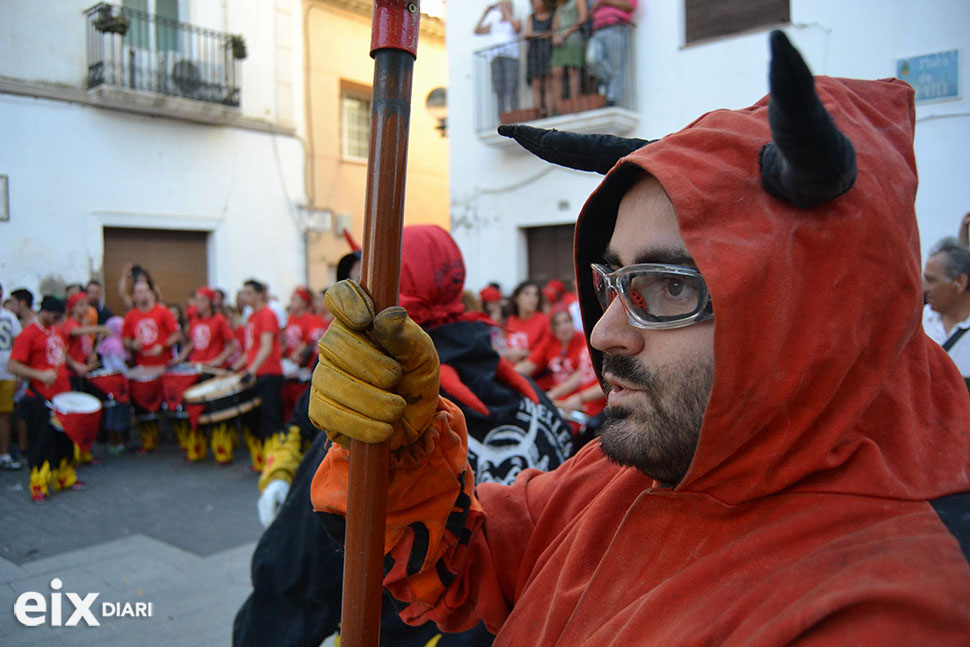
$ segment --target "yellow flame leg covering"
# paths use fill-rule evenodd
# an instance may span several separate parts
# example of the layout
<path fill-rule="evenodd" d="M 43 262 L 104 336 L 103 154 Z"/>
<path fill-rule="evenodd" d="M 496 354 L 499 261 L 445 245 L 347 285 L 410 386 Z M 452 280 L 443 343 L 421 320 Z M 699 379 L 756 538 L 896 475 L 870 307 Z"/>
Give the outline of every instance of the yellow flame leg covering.
<path fill-rule="evenodd" d="M 176 419 L 173 423 L 173 430 L 175 434 L 178 445 L 182 451 L 188 453 L 189 449 L 189 440 L 188 442 L 189 429 L 187 421 L 179 419 Z"/>
<path fill-rule="evenodd" d="M 258 473 L 262 472 L 264 464 L 264 445 L 263 441 L 251 434 L 245 434 L 245 440 L 250 452 L 252 463 L 252 469 Z"/>
<path fill-rule="evenodd" d="M 79 446 L 75 442 L 74 447 L 74 463 L 75 465 L 92 463 L 94 459 L 90 451 L 82 451 Z"/>
<path fill-rule="evenodd" d="M 78 481 L 74 467 L 70 460 L 66 458 L 62 458 L 58 467 L 55 471 L 53 481 L 54 491 L 58 491 L 68 489 L 74 485 Z"/>
<path fill-rule="evenodd" d="M 218 423 L 212 430 L 212 436 L 211 440 L 212 450 L 215 458 L 218 463 L 230 463 L 233 459 L 233 439 L 229 429 L 225 423 Z"/>
<path fill-rule="evenodd" d="M 145 451 L 153 451 L 158 447 L 159 439 L 159 433 L 157 421 L 143 421 L 140 426 L 140 435 L 142 442 L 142 449 Z"/>
<path fill-rule="evenodd" d="M 199 430 L 193 430 L 189 429 L 186 434 L 186 457 L 192 461 L 200 461 L 206 458 L 207 451 L 204 433 Z"/>
<path fill-rule="evenodd" d="M 36 466 L 31 468 L 30 477 L 30 488 L 32 495 L 36 495 L 40 494 L 46 496 L 50 495 L 50 487 L 52 476 L 50 466 L 48 461 L 44 461 L 40 467 Z"/>

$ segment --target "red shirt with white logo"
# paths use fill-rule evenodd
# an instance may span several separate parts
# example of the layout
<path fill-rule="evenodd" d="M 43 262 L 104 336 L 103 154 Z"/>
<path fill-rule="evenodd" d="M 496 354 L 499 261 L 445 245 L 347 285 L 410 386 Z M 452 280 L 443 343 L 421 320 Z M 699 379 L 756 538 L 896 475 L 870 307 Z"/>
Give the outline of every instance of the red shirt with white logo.
<path fill-rule="evenodd" d="M 551 335 L 549 317 L 543 313 L 537 312 L 527 319 L 521 319 L 515 315 L 509 315 L 506 324 L 506 344 L 509 349 L 535 350 L 546 337 Z"/>
<path fill-rule="evenodd" d="M 310 320 L 304 340 L 313 350 L 308 356 L 306 365 L 312 368 L 314 362 L 317 356 L 317 345 L 320 339 L 326 331 L 331 323 L 321 315 L 311 314 Z"/>
<path fill-rule="evenodd" d="M 68 318 L 61 326 L 61 333 L 67 345 L 67 353 L 69 357 L 82 364 L 87 364 L 88 360 L 93 352 L 93 341 L 91 335 L 70 335 L 73 329 L 87 325 L 87 322 L 82 323 L 72 318 Z M 68 367 L 69 373 L 74 374 L 73 368 Z"/>
<path fill-rule="evenodd" d="M 308 329 L 310 323 L 309 318 L 315 316 L 311 313 L 303 313 L 305 314 L 294 316 L 290 316 L 282 335 L 284 349 L 282 350 L 286 356 L 290 356 L 292 353 L 303 345 Z"/>
<path fill-rule="evenodd" d="M 128 340 L 138 340 L 141 344 L 141 350 L 135 354 L 135 364 L 143 366 L 160 366 L 167 365 L 171 358 L 171 354 L 164 346 L 171 335 L 178 330 L 178 325 L 170 310 L 161 304 L 156 304 L 146 313 L 135 307 L 126 314 L 122 330 L 122 338 Z M 163 346 L 162 351 L 156 355 L 147 354 L 157 346 Z"/>
<path fill-rule="evenodd" d="M 281 346 L 279 342 L 279 325 L 275 314 L 267 305 L 258 310 L 251 315 L 245 327 L 245 341 L 246 361 L 249 366 L 259 353 L 260 345 L 260 338 L 262 334 L 268 332 L 272 334 L 272 349 L 269 355 L 258 369 L 255 375 L 283 375 L 281 360 L 282 356 Z"/>
<path fill-rule="evenodd" d="M 21 332 L 14 341 L 10 359 L 15 360 L 32 369 L 41 371 L 53 369 L 57 371 L 57 379 L 49 386 L 38 380 L 30 380 L 31 388 L 42 397 L 49 400 L 59 393 L 70 390 L 70 382 L 65 364 L 66 346 L 59 330 L 55 327 L 45 328 L 36 320 Z"/>
<path fill-rule="evenodd" d="M 586 352 L 586 344 L 584 335 L 576 330 L 568 345 L 564 347 L 560 339 L 550 334 L 530 355 L 528 359 L 537 367 L 537 372 L 547 369 L 551 372 L 553 386 L 557 386 L 565 381 L 581 367 L 581 355 Z"/>
<path fill-rule="evenodd" d="M 193 347 L 188 359 L 192 362 L 207 362 L 219 356 L 232 341 L 235 336 L 225 316 L 220 313 L 216 313 L 208 318 L 193 318 L 190 324 L 189 339 Z"/>

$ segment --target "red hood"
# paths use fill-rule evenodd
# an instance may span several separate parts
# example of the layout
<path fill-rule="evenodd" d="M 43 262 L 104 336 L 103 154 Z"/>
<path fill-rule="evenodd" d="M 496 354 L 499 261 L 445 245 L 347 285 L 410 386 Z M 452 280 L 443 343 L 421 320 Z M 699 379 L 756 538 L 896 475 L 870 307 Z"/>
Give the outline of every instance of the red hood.
<path fill-rule="evenodd" d="M 839 128 L 855 145 L 859 173 L 854 187 L 843 196 L 813 209 L 798 209 L 765 193 L 761 184 L 757 153 L 771 138 L 767 118 L 767 96 L 746 110 L 709 112 L 679 132 L 640 149 L 617 164 L 586 203 L 577 225 L 577 280 L 587 336 L 601 313 L 592 291 L 588 264 L 598 260 L 611 234 L 619 200 L 638 174 L 645 171 L 658 179 L 673 203 L 685 243 L 707 282 L 715 308 L 714 384 L 693 463 L 677 490 L 705 492 L 732 504 L 779 491 L 854 493 L 918 501 L 970 489 L 970 402 L 962 379 L 943 350 L 923 334 L 920 323 L 922 295 L 919 241 L 914 211 L 917 175 L 913 150 L 914 109 L 912 88 L 899 80 L 865 81 L 816 77 L 816 92 Z M 593 350 L 597 370 L 602 356 Z"/>

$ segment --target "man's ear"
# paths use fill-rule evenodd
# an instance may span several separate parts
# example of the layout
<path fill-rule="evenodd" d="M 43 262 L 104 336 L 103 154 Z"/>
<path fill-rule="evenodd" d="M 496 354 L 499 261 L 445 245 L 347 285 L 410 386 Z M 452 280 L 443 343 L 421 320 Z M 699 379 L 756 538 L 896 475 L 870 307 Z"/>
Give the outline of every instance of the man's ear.
<path fill-rule="evenodd" d="M 954 280 L 961 292 L 966 292 L 969 284 L 970 284 L 970 277 L 966 274 L 961 274 Z"/>

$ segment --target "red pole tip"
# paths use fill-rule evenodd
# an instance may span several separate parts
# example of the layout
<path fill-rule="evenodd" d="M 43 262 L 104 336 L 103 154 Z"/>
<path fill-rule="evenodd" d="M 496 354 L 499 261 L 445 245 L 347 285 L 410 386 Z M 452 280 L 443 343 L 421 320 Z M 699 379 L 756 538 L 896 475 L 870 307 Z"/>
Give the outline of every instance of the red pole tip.
<path fill-rule="evenodd" d="M 418 0 L 375 0 L 374 7 L 372 28 L 371 57 L 379 49 L 390 48 L 403 50 L 416 57 L 419 30 L 420 10 Z"/>

